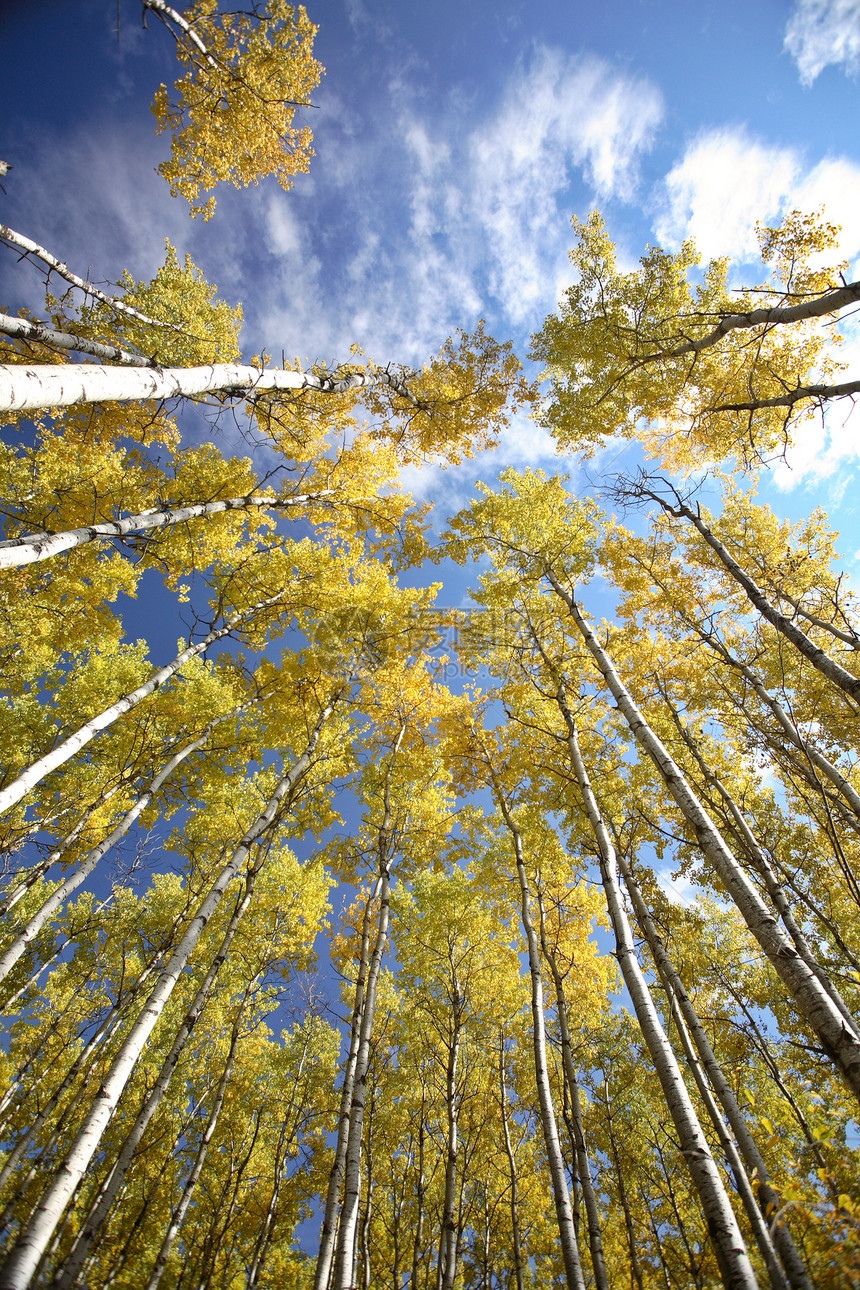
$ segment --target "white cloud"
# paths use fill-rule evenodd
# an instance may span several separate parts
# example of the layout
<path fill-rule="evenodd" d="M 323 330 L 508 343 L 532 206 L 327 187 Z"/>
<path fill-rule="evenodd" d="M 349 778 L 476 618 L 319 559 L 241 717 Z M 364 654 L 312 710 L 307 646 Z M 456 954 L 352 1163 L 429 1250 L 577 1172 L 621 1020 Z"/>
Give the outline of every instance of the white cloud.
<path fill-rule="evenodd" d="M 109 123 L 97 134 L 91 128 L 79 127 L 63 138 L 37 137 L 20 141 L 28 164 L 16 164 L 14 186 L 8 180 L 3 219 L 13 228 L 43 245 L 79 275 L 100 284 L 117 278 L 125 267 L 138 279 L 150 278 L 164 261 L 164 241 L 167 237 L 182 250 L 190 248 L 195 230 L 181 204 L 171 198 L 167 184 L 153 169 L 166 151 L 146 121 L 129 124 Z M 11 255 L 4 257 L 1 270 L 11 287 L 4 290 L 4 303 L 14 309 L 25 303 L 39 311 L 44 310 L 44 294 L 39 277 L 21 267 Z M 59 292 L 59 281 L 53 280 L 53 289 Z"/>
<path fill-rule="evenodd" d="M 843 65 L 847 73 L 855 75 L 860 65 L 860 0 L 799 0 L 786 27 L 784 47 L 796 61 L 802 83 L 809 87 L 828 64 Z"/>
<path fill-rule="evenodd" d="M 776 224 L 791 208 L 810 212 L 824 207 L 826 217 L 843 228 L 838 255 L 851 260 L 860 253 L 860 167 L 846 158 L 826 158 L 810 169 L 799 150 L 772 145 L 754 138 L 742 127 L 725 127 L 702 132 L 689 144 L 682 158 L 666 176 L 664 189 L 658 198 L 659 215 L 655 221 L 656 240 L 670 248 L 677 248 L 685 238 L 692 237 L 705 260 L 724 254 L 741 261 L 755 261 L 758 257 L 757 220 Z"/>
<path fill-rule="evenodd" d="M 600 59 L 539 48 L 507 79 L 494 110 L 466 119 L 457 94 L 432 117 L 402 84 L 390 91 L 391 112 L 376 111 L 371 126 L 359 130 L 348 106 L 326 97 L 317 132 L 314 174 L 317 196 L 313 204 L 278 198 L 285 211 L 266 209 L 263 241 L 274 257 L 270 274 L 246 309 L 249 333 L 303 338 L 302 352 L 343 349 L 354 339 L 382 361 L 421 362 L 459 326 L 470 330 L 482 315 L 500 339 L 519 327 L 530 328 L 557 303 L 559 283 L 568 281 L 569 215 L 572 183 L 584 180 L 594 196 L 630 199 L 636 189 L 638 157 L 649 147 L 664 111 L 659 91 L 645 79 L 618 73 Z M 299 229 L 306 238 L 299 251 Z"/>
<path fill-rule="evenodd" d="M 695 885 L 685 876 L 679 872 L 674 874 L 670 867 L 662 867 L 656 874 L 657 883 L 670 902 L 675 905 L 683 907 L 691 907 L 695 902 L 697 894 Z"/>
<path fill-rule="evenodd" d="M 533 319 L 537 302 L 549 303 L 547 289 L 556 257 L 566 250 L 567 232 L 559 201 L 576 170 L 580 170 L 596 197 L 630 199 L 636 186 L 638 156 L 650 147 L 663 115 L 662 97 L 656 87 L 644 79 L 619 75 L 604 61 L 592 56 L 572 57 L 545 48 L 536 53 L 531 65 L 512 79 L 498 114 L 473 132 L 468 144 L 472 216 L 484 233 L 491 262 L 490 287 L 515 322 Z"/>
<path fill-rule="evenodd" d="M 768 147 L 751 139 L 744 130 L 730 127 L 706 132 L 698 136 L 666 177 L 663 209 L 654 227 L 659 243 L 677 248 L 685 238 L 692 237 L 704 259 L 725 255 L 744 260 L 757 258 L 758 244 L 755 228 L 757 220 L 769 220 L 778 215 L 787 195 L 797 184 L 801 162 L 792 149 Z"/>
<path fill-rule="evenodd" d="M 839 246 L 841 256 L 853 262 L 860 254 L 860 166 L 844 158 L 824 159 L 814 167 L 791 193 L 786 204 L 804 211 L 812 211 L 823 207 L 828 220 L 842 228 Z M 860 265 L 851 271 L 851 277 L 856 277 Z"/>

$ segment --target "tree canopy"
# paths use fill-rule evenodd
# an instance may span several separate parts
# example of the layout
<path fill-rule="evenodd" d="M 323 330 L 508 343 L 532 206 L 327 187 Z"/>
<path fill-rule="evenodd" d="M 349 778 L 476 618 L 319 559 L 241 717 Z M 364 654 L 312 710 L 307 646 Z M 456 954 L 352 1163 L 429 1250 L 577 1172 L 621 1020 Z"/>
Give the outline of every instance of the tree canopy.
<path fill-rule="evenodd" d="M 793 526 L 756 500 L 757 472 L 827 404 L 860 388 L 839 373 L 836 320 L 860 295 L 828 258 L 836 233 L 823 216 L 796 213 L 760 234 L 766 281 L 741 291 L 723 259 L 699 271 L 695 249 L 648 248 L 638 269 L 624 274 L 599 216 L 574 226 L 573 286 L 532 338 L 544 383 L 527 379 L 512 347 L 479 327 L 449 338 L 417 369 L 351 352 L 335 370 L 242 355 L 240 310 L 171 246 L 151 282 L 125 274 L 115 295 L 95 291 L 50 250 L 3 226 L 0 237 L 65 278 L 70 294 L 46 297 L 47 324 L 9 316 L 0 323 L 0 394 L 8 419 L 3 445 L 0 977 L 9 1021 L 0 1054 L 2 1290 L 139 1287 L 456 1288 L 853 1287 L 860 1276 L 860 958 L 860 783 L 854 737 L 860 702 L 858 604 L 838 569 L 837 538 L 821 509 Z M 153 109 L 175 140 L 163 174 L 194 209 L 216 181 L 288 180 L 312 155 L 309 130 L 292 122 L 319 79 L 306 12 L 278 3 L 233 16 L 202 0 L 184 13 L 143 0 L 170 27 L 185 74 Z M 525 409 L 565 448 L 590 455 L 619 434 L 639 445 L 641 467 L 583 494 L 565 475 L 506 467 L 436 529 L 402 486 L 402 467 L 458 461 L 489 445 Z M 175 649 L 127 638 L 121 605 L 156 586 L 176 611 Z M 183 409 L 200 399 L 243 429 L 248 456 L 186 435 Z M 434 569 L 447 559 L 478 571 L 468 614 L 438 608 Z M 673 900 L 660 878 L 671 867 L 690 880 L 693 897 Z M 705 463 L 713 483 L 706 506 L 689 472 Z M 454 634 L 462 685 L 445 673 Z"/>

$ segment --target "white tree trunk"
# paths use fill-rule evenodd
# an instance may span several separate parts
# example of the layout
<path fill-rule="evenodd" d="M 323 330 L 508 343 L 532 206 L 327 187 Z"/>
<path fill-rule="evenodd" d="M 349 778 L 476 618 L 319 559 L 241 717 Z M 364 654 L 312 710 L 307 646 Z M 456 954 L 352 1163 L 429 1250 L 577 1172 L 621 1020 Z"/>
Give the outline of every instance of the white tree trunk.
<path fill-rule="evenodd" d="M 733 579 L 739 584 L 750 601 L 763 617 L 807 658 L 815 668 L 854 699 L 860 703 L 860 679 L 850 673 L 811 640 L 796 624 L 769 601 L 752 578 L 734 558 L 725 546 L 704 522 L 696 511 L 680 501 L 674 507 L 657 493 L 647 492 L 668 513 L 686 518 L 697 530 L 707 544 L 714 552 Z"/>
<path fill-rule="evenodd" d="M 114 521 L 107 521 L 57 533 L 37 533 L 0 542 L 0 569 L 15 568 L 49 559 L 64 551 L 74 549 L 100 539 L 116 539 L 130 533 L 138 533 L 171 526 L 199 517 L 254 508 L 285 509 L 294 506 L 309 505 L 333 494 L 336 490 L 326 489 L 315 493 L 282 498 L 250 497 L 225 499 L 210 502 L 157 508 Z"/>
<path fill-rule="evenodd" d="M 149 805 L 158 791 L 169 776 L 181 763 L 204 745 L 215 726 L 238 713 L 238 709 L 213 719 L 195 740 L 187 744 L 170 758 L 105 839 L 85 856 L 77 868 L 62 881 L 34 914 L 0 958 L 0 982 L 5 978 L 51 917 L 92 873 L 98 863 L 128 832 L 134 823 Z"/>
<path fill-rule="evenodd" d="M 777 699 L 769 693 L 760 679 L 747 664 L 731 653 L 719 638 L 696 626 L 697 633 L 727 665 L 739 672 L 747 681 L 764 706 L 770 711 L 788 740 L 802 752 L 812 765 L 830 781 L 852 809 L 856 817 L 860 821 L 860 795 L 836 766 L 832 763 L 805 738 Z"/>
<path fill-rule="evenodd" d="M 252 1255 L 248 1264 L 246 1290 L 256 1290 L 264 1263 L 273 1239 L 274 1227 L 278 1214 L 281 1192 L 287 1164 L 287 1151 L 295 1140 L 299 1126 L 298 1115 L 290 1122 L 296 1107 L 296 1094 L 303 1075 L 305 1063 L 312 1040 L 307 1036 L 288 1105 L 285 1110 L 274 1155 L 273 1186 L 264 1221 L 259 1227 Z"/>
<path fill-rule="evenodd" d="M 772 1216 L 782 1211 L 783 1201 L 771 1184 L 769 1172 L 741 1111 L 733 1090 L 723 1074 L 694 1006 L 672 961 L 666 950 L 626 859 L 619 854 L 617 859 L 641 929 L 673 1006 L 678 1012 L 678 1028 L 687 1058 L 707 1105 L 716 1129 L 722 1135 L 721 1125 L 714 1116 L 701 1085 L 696 1057 L 688 1048 L 688 1032 L 692 1034 L 698 1056 L 733 1132 L 744 1163 L 743 1176 L 754 1175 L 758 1178 L 761 1210 L 764 1216 Z M 806 1268 L 788 1229 L 782 1220 L 777 1224 L 772 1237 L 765 1227 L 765 1240 L 750 1213 L 757 1240 L 770 1271 L 768 1244 L 773 1239 L 790 1285 L 796 1290 L 813 1290 Z M 778 1270 L 775 1277 L 771 1272 L 771 1279 L 775 1287 L 779 1280 Z M 748 1197 L 741 1193 L 749 1213 Z"/>
<path fill-rule="evenodd" d="M 530 894 L 521 836 L 494 773 L 490 768 L 496 800 L 512 838 L 520 890 L 522 924 L 527 943 L 531 983 L 531 998 L 535 1071 L 541 1120 L 552 1185 L 556 1216 L 568 1290 L 585 1290 L 585 1282 L 576 1234 L 559 1138 L 547 1064 L 542 978 L 538 940 L 530 913 Z"/>
<path fill-rule="evenodd" d="M 617 959 L 679 1139 L 681 1151 L 700 1199 L 710 1238 L 727 1290 L 757 1290 L 757 1282 L 740 1229 L 717 1167 L 637 959 L 634 943 L 618 880 L 616 852 L 598 805 L 580 752 L 575 723 L 560 686 L 557 699 L 566 723 L 571 764 L 597 845 L 602 878 L 617 948 Z"/>
<path fill-rule="evenodd" d="M 680 720 L 679 715 L 667 698 L 677 727 L 694 758 L 706 783 L 716 789 L 727 808 L 737 834 L 755 871 L 759 874 L 765 888 L 794 944 L 798 954 L 814 974 L 848 1026 L 860 1042 L 860 1027 L 830 976 L 817 960 L 805 935 L 795 918 L 782 886 L 778 880 L 769 861 L 732 796 L 719 777 L 708 767 L 695 742 Z"/>
<path fill-rule="evenodd" d="M 127 1174 L 147 1127 L 161 1104 L 177 1065 L 195 1026 L 211 995 L 218 974 L 226 959 L 237 929 L 251 902 L 255 881 L 260 865 L 259 861 L 247 871 L 244 891 L 232 914 L 217 952 L 180 1026 L 170 1050 L 163 1062 L 160 1071 L 95 1198 L 63 1264 L 57 1271 L 53 1284 L 54 1290 L 71 1290 L 91 1249 L 123 1186 Z"/>
<path fill-rule="evenodd" d="M 499 1079 L 500 1109 L 505 1153 L 508 1161 L 510 1184 L 510 1210 L 516 1290 L 524 1290 L 522 1247 L 519 1217 L 519 1181 L 515 1154 L 511 1139 L 507 1110 L 506 1075 L 504 1057 L 504 1038 L 500 1034 L 499 1061 Z"/>
<path fill-rule="evenodd" d="M 30 239 L 16 232 L 4 224 L 0 224 L 0 238 L 24 253 L 23 256 L 35 256 L 48 266 L 49 274 L 53 272 L 81 290 L 87 295 L 102 302 L 117 312 L 144 324 L 181 332 L 181 327 L 157 321 L 138 311 L 121 300 L 108 295 L 92 284 L 71 272 L 66 263 L 59 260 L 44 248 Z"/>
<path fill-rule="evenodd" d="M 156 1290 L 160 1284 L 172 1249 L 199 1180 L 220 1116 L 228 1083 L 234 1066 L 244 1006 L 247 1001 L 247 990 L 241 1007 L 232 1027 L 230 1046 L 226 1062 L 217 1086 L 205 1128 L 200 1140 L 193 1164 L 185 1183 L 179 1201 L 174 1210 L 157 1257 L 153 1270 L 145 1290 Z"/>
<path fill-rule="evenodd" d="M 218 69 L 219 65 L 195 30 L 179 12 L 161 0 L 142 0 L 144 7 L 156 13 L 169 28 L 172 22 L 197 49 L 202 56 L 214 69 Z"/>
<path fill-rule="evenodd" d="M 314 1290 L 327 1290 L 329 1282 L 337 1235 L 341 1181 L 343 1177 L 349 1136 L 350 1118 L 359 1047 L 361 1038 L 367 974 L 370 950 L 370 931 L 372 902 L 381 885 L 381 877 L 376 882 L 366 902 L 362 925 L 362 935 L 351 1025 L 349 1050 L 345 1064 L 340 1103 L 335 1154 L 329 1176 L 324 1214 L 315 1269 Z"/>
<path fill-rule="evenodd" d="M 345 1182 L 344 1199 L 340 1220 L 332 1290 L 349 1290 L 353 1282 L 355 1267 L 357 1229 L 361 1192 L 361 1151 L 371 1039 L 381 965 L 387 943 L 390 911 L 390 877 L 392 813 L 390 792 L 393 766 L 405 732 L 405 726 L 401 726 L 386 771 L 383 796 L 383 813 L 377 836 L 380 904 L 375 941 L 369 964 L 361 1018 L 360 1038 L 356 1058 L 345 1158 Z"/>
<path fill-rule="evenodd" d="M 149 680 L 96 715 L 51 751 L 25 769 L 15 780 L 0 791 L 0 813 L 9 809 L 30 791 L 52 771 L 61 766 L 119 718 L 155 692 L 171 677 L 180 672 L 189 661 L 202 654 L 216 641 L 225 637 L 260 610 L 284 600 L 285 593 L 281 592 L 231 617 L 222 628 L 214 629 L 198 643 L 183 650 L 169 663 L 154 673 Z"/>
<path fill-rule="evenodd" d="M 580 1095 L 573 1054 L 562 975 L 558 968 L 555 953 L 550 950 L 546 935 L 544 908 L 541 893 L 537 892 L 540 921 L 540 937 L 543 954 L 549 965 L 555 988 L 557 1014 L 560 1027 L 562 1059 L 571 1101 L 571 1118 L 574 1131 L 577 1167 L 586 1213 L 595 1290 L 610 1290 L 603 1249 L 599 1209 L 591 1175 L 591 1168 L 584 1133 Z"/>
<path fill-rule="evenodd" d="M 854 282 L 795 305 L 766 307 L 750 311 L 724 315 L 713 331 L 698 340 L 684 342 L 670 349 L 656 349 L 654 353 L 638 357 L 636 362 L 647 362 L 669 357 L 679 357 L 689 354 L 696 354 L 718 343 L 721 338 L 733 330 L 764 326 L 780 325 L 822 317 L 837 312 L 860 299 L 860 282 Z"/>
<path fill-rule="evenodd" d="M 74 843 L 96 810 L 120 789 L 121 784 L 114 784 L 102 793 L 97 801 L 87 809 L 71 830 L 61 839 L 49 855 L 42 861 L 26 871 L 26 877 L 22 878 L 17 884 L 0 902 L 0 916 L 5 916 L 17 905 L 39 878 L 49 871 Z M 38 823 L 32 827 L 34 832 L 40 831 L 42 826 Z"/>
<path fill-rule="evenodd" d="M 337 1249 L 332 1286 L 334 1290 L 348 1290 L 352 1285 L 355 1266 L 356 1240 L 361 1191 L 361 1150 L 371 1039 L 380 969 L 387 942 L 390 902 L 390 876 L 387 860 L 382 867 L 380 891 L 380 907 L 375 941 L 369 964 L 350 1110 L 348 1135 L 345 1156 L 345 1180 L 344 1199 L 339 1223 Z"/>
<path fill-rule="evenodd" d="M 251 847 L 271 827 L 285 798 L 289 801 L 310 766 L 324 724 L 333 710 L 337 695 L 324 706 L 304 752 L 278 782 L 277 787 L 227 863 L 223 866 L 166 966 L 102 1082 L 93 1105 L 69 1151 L 0 1270 L 0 1286 L 5 1290 L 26 1290 L 68 1204 L 90 1164 L 138 1060 L 208 922 L 249 855 Z"/>
<path fill-rule="evenodd" d="M 436 1278 L 438 1290 L 451 1290 L 455 1283 L 458 1260 L 458 1229 L 456 1207 L 457 1168 L 459 1151 L 459 1109 L 457 1095 L 457 1085 L 463 999 L 455 972 L 453 982 L 453 1017 L 446 1073 L 446 1136 L 444 1193 Z"/>
<path fill-rule="evenodd" d="M 118 401 L 163 400 L 179 396 L 190 397 L 213 393 L 229 397 L 243 397 L 271 391 L 311 390 L 322 393 L 339 394 L 354 390 L 387 386 L 414 404 L 414 400 L 402 382 L 385 370 L 369 373 L 356 373 L 340 378 L 280 369 L 263 369 L 246 365 L 222 363 L 196 367 L 145 369 L 89 364 L 35 365 L 19 364 L 0 366 L 0 411 L 21 411 Z"/>
<path fill-rule="evenodd" d="M 19 339 L 73 351 L 125 366 L 158 368 L 156 361 L 118 346 L 102 343 L 70 333 L 57 330 L 39 322 L 0 313 L 0 333 Z"/>
<path fill-rule="evenodd" d="M 571 615 L 630 729 L 661 775 L 669 792 L 692 829 L 698 842 L 748 926 L 797 1004 L 799 1010 L 855 1096 L 860 1100 L 860 1043 L 808 964 L 801 958 L 790 937 L 782 930 L 774 913 L 769 910 L 721 836 L 680 770 L 650 726 L 645 721 L 619 677 L 611 661 L 584 620 L 574 599 L 562 586 L 552 571 L 547 569 L 547 575 L 554 588 L 568 606 Z"/>

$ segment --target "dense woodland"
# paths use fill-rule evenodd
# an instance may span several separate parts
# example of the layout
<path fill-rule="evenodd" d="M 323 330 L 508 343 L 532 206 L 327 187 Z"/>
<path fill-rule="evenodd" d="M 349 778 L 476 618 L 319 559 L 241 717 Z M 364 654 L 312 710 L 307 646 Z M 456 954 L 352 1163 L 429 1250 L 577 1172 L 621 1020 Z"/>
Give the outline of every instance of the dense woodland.
<path fill-rule="evenodd" d="M 860 710 L 860 625 L 823 511 L 792 527 L 756 501 L 756 478 L 828 404 L 860 389 L 839 367 L 835 319 L 860 296 L 829 256 L 836 235 L 824 217 L 796 214 L 761 235 L 766 279 L 739 291 L 726 264 L 649 248 L 636 272 L 622 273 L 598 216 L 574 228 L 570 290 L 531 341 L 544 377 L 530 384 L 510 348 L 479 330 L 452 338 L 418 371 L 354 353 L 338 371 L 279 368 L 239 350 L 240 311 L 170 248 L 157 277 L 103 293 L 23 232 L 0 228 L 4 244 L 46 275 L 45 316 L 2 316 L 0 400 L 4 409 L 2 587 L 2 983 L 8 1018 L 0 1090 L 2 1289 L 500 1289 L 846 1288 L 860 1284 L 860 956 L 860 784 L 852 735 Z M 307 15 L 273 0 L 262 13 L 225 17 L 207 0 L 185 13 L 145 0 L 174 38 L 183 76 L 154 103 L 174 147 L 164 175 L 197 216 L 211 217 L 213 185 L 274 175 L 285 187 L 312 154 L 300 111 L 319 78 Z M 565 477 L 503 469 L 468 508 L 435 526 L 397 483 L 404 463 L 456 461 L 493 442 L 509 416 L 527 409 L 565 451 L 594 458 L 592 494 L 572 491 Z M 173 596 L 178 641 L 172 658 L 125 634 L 119 604 L 156 580 Z M 473 569 L 474 610 L 438 610 L 433 566 L 446 559 Z M 594 454 L 619 436 L 638 444 L 639 471 L 605 480 Z M 654 874 L 669 864 L 694 882 L 693 902 L 670 901 Z M 214 427 L 204 443 L 182 433 L 189 399 Z M 709 508 L 696 499 L 689 471 L 707 468 Z"/>

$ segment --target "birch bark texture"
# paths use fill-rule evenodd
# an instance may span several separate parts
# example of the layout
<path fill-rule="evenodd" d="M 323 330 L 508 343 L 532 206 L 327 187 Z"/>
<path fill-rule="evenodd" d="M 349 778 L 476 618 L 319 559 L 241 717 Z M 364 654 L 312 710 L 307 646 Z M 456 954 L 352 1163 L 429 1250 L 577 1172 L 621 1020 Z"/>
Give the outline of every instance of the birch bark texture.
<path fill-rule="evenodd" d="M 180 524 L 196 518 L 249 509 L 266 508 L 281 510 L 321 502 L 336 491 L 330 488 L 313 493 L 276 498 L 250 496 L 153 509 L 112 521 L 107 521 L 57 533 L 36 533 L 0 542 L 0 569 L 16 568 L 50 559 L 63 552 L 81 547 L 95 541 L 122 538 L 129 534 L 147 532 Z"/>
<path fill-rule="evenodd" d="M 164 400 L 181 396 L 193 398 L 206 394 L 246 398 L 259 393 L 311 390 L 318 393 L 338 395 L 355 390 L 388 387 L 412 404 L 418 404 L 403 382 L 389 372 L 355 373 L 342 377 L 225 363 L 183 368 L 140 368 L 83 364 L 37 365 L 16 364 L 0 366 L 0 411 L 28 411 L 109 402 Z"/>
<path fill-rule="evenodd" d="M 51 917 L 86 880 L 100 861 L 129 831 L 134 823 L 147 808 L 170 775 L 189 757 L 204 746 L 215 727 L 238 713 L 238 709 L 212 720 L 197 738 L 177 751 L 154 776 L 149 785 L 100 844 L 90 850 L 74 871 L 61 882 L 31 917 L 0 958 L 0 982 L 4 979 Z"/>
<path fill-rule="evenodd" d="M 538 936 L 531 915 L 531 898 L 522 837 L 499 781 L 490 763 L 489 767 L 495 797 L 512 841 L 520 892 L 521 920 L 527 945 L 531 987 L 534 1061 L 542 1130 L 546 1147 L 560 1242 L 568 1290 L 585 1290 L 585 1280 L 574 1222 L 548 1072 L 542 976 Z"/>

